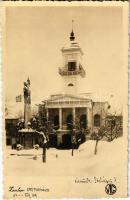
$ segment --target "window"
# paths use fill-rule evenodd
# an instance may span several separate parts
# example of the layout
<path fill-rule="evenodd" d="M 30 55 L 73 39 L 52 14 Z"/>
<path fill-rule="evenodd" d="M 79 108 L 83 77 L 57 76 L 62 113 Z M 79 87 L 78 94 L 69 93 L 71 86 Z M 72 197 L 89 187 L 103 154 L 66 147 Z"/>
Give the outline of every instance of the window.
<path fill-rule="evenodd" d="M 71 86 L 75 86 L 71 83 L 69 83 L 68 86 L 73 87 Z"/>
<path fill-rule="evenodd" d="M 68 71 L 75 71 L 76 69 L 76 62 L 68 62 Z"/>
<path fill-rule="evenodd" d="M 99 127 L 100 127 L 100 115 L 96 114 L 94 116 L 94 126 Z"/>

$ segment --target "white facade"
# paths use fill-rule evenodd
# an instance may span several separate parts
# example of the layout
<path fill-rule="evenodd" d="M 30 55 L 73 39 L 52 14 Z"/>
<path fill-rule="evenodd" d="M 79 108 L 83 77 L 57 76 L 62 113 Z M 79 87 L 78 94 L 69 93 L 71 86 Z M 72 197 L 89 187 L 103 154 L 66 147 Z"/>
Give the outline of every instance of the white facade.
<path fill-rule="evenodd" d="M 70 45 L 67 47 L 63 47 L 61 50 L 63 58 L 63 65 L 59 70 L 59 74 L 61 75 L 62 79 L 62 94 L 52 95 L 51 94 L 50 98 L 45 101 L 44 102 L 44 106 L 40 105 L 39 106 L 40 113 L 42 113 L 42 109 L 46 109 L 46 114 L 47 120 L 51 121 L 51 122 L 56 128 L 58 136 L 58 144 L 63 142 L 62 141 L 62 135 L 63 135 L 69 132 L 70 128 L 70 123 L 74 127 L 80 126 L 80 129 L 84 128 L 85 129 L 89 129 L 91 133 L 95 127 L 99 127 L 103 125 L 105 122 L 104 120 L 106 116 L 108 107 L 108 103 L 106 102 L 93 102 L 92 98 L 91 97 L 84 94 L 79 94 L 80 80 L 85 77 L 85 71 L 82 66 L 82 59 L 83 53 L 79 45 L 74 41 L 75 39 L 73 31 L 71 32 L 70 41 Z"/>
<path fill-rule="evenodd" d="M 81 49 L 77 43 L 73 41 L 74 42 L 70 42 L 70 45 L 68 47 L 64 47 L 61 49 L 63 58 L 63 67 L 59 69 L 59 73 L 62 77 L 62 83 L 63 87 L 62 90 L 64 94 L 71 94 L 75 95 L 78 94 L 79 89 L 80 85 L 80 79 L 84 77 L 85 76 L 85 72 L 82 66 L 82 57 L 83 53 Z"/>

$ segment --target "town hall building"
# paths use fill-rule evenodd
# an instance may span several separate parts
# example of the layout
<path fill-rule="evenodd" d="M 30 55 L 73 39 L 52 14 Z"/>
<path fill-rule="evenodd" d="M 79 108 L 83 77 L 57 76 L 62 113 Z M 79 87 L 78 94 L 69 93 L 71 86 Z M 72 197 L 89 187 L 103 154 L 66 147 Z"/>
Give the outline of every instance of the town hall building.
<path fill-rule="evenodd" d="M 80 80 L 84 78 L 86 74 L 83 66 L 82 65 L 82 61 L 83 53 L 81 48 L 75 40 L 74 30 L 70 34 L 70 42 L 69 46 L 61 48 L 63 59 L 63 66 L 59 70 L 59 74 L 62 78 L 63 83 L 62 92 L 61 94 L 52 95 L 47 99 L 42 102 L 39 106 L 39 114 L 42 115 L 44 111 L 42 110 L 45 109 L 46 111 L 46 117 L 52 124 L 57 133 L 58 143 L 62 143 L 63 135 L 67 134 L 72 127 L 76 129 L 78 128 L 83 129 L 89 129 L 92 133 L 94 129 L 104 125 L 105 121 L 105 117 L 107 116 L 108 106 L 108 102 L 94 102 L 91 97 L 90 93 L 80 94 L 79 92 L 80 84 Z"/>

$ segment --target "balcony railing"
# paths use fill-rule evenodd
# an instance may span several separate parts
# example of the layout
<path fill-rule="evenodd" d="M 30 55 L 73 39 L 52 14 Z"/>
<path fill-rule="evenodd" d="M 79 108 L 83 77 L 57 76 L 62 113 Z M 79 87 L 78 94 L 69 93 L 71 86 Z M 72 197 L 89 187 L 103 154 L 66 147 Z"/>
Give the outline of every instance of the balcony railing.
<path fill-rule="evenodd" d="M 61 68 L 59 68 L 59 74 L 63 76 L 74 75 L 81 75 L 83 78 L 85 75 L 85 71 L 80 65 L 80 68 L 73 71 L 69 71 L 67 67 Z"/>

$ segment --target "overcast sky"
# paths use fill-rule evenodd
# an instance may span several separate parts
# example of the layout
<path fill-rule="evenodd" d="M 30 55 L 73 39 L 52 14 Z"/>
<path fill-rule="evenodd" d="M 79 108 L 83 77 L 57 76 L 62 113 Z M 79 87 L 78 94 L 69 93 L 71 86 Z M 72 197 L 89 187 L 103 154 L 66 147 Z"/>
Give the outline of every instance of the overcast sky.
<path fill-rule="evenodd" d="M 121 7 L 89 7 L 83 7 L 22 7 L 18 8 L 18 7 L 7 8 L 6 17 L 6 50 L 5 71 L 6 93 L 6 99 L 14 102 L 16 96 L 22 93 L 23 83 L 29 75 L 31 82 L 32 102 L 40 102 L 48 95 L 62 91 L 61 84 L 61 78 L 58 72 L 58 67 L 62 67 L 62 59 L 61 48 L 69 43 L 69 35 L 71 31 L 71 21 L 74 20 L 74 30 L 77 43 L 78 42 L 84 53 L 83 58 L 83 66 L 86 71 L 86 77 L 81 82 L 80 93 L 91 92 L 98 97 L 108 99 L 110 102 L 110 94 L 114 95 L 113 100 L 111 100 L 121 106 L 122 100 L 122 94 L 124 85 L 123 81 L 124 77 L 124 73 L 123 41 L 124 34 L 123 29 L 123 13 Z"/>

